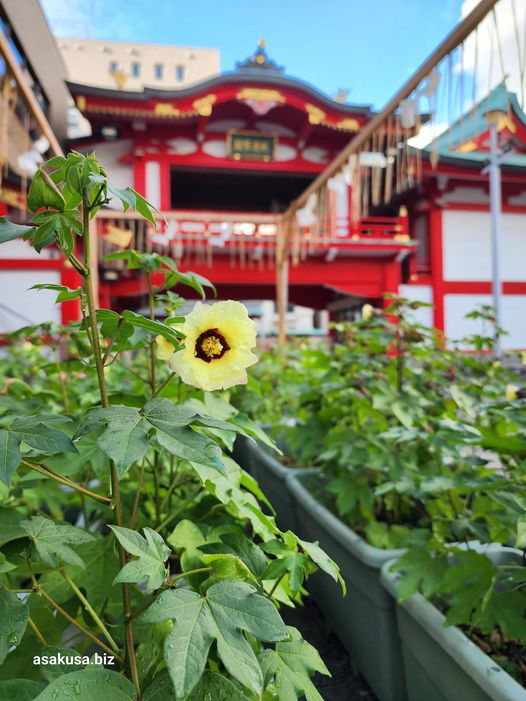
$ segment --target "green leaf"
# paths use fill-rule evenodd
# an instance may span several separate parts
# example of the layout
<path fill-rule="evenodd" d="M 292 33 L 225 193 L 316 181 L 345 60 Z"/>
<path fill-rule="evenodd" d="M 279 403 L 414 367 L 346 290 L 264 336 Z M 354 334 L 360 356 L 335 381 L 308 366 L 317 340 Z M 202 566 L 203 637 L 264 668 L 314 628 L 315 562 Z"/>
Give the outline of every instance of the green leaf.
<path fill-rule="evenodd" d="M 39 225 L 39 231 L 43 226 L 47 236 L 52 230 L 58 239 L 59 245 L 68 257 L 73 252 L 75 240 L 73 235 L 83 235 L 83 229 L 82 224 L 78 218 L 79 215 L 77 209 L 70 209 L 59 212 L 48 210 L 39 213 L 32 218 L 30 222 Z M 35 245 L 35 239 L 33 239 L 33 245 Z"/>
<path fill-rule="evenodd" d="M 48 426 L 49 423 L 63 423 L 63 417 L 24 416 L 16 419 L 12 422 L 9 428 L 11 432 L 16 434 L 26 443 L 37 450 L 46 453 L 77 452 L 76 449 L 69 436 L 63 432 Z"/>
<path fill-rule="evenodd" d="M 157 429 L 156 436 L 159 445 L 173 455 L 191 462 L 198 462 L 218 469 L 222 469 L 221 450 L 211 439 L 188 428 L 171 427 L 166 430 Z"/>
<path fill-rule="evenodd" d="M 75 671 L 59 677 L 50 684 L 33 701 L 92 701 L 103 698 L 113 701 L 135 701 L 136 695 L 133 684 L 121 674 L 102 668 L 95 669 L 84 669 L 80 671 Z"/>
<path fill-rule="evenodd" d="M 29 616 L 27 603 L 19 599 L 15 593 L 3 589 L 0 593 L 0 664 L 2 664 L 11 649 L 19 644 L 24 634 Z"/>
<path fill-rule="evenodd" d="M 399 601 L 403 601 L 416 592 L 421 591 L 426 598 L 430 598 L 439 588 L 448 566 L 447 558 L 431 552 L 423 547 L 420 548 L 412 548 L 402 555 L 391 567 L 392 571 L 403 572 L 398 582 L 397 592 Z"/>
<path fill-rule="evenodd" d="M 165 661 L 174 685 L 177 699 L 184 699 L 198 682 L 204 670 L 211 645 L 216 640 L 218 654 L 228 672 L 244 685 L 261 694 L 263 686 L 261 670 L 251 646 L 242 632 L 246 632 L 263 641 L 278 641 L 286 637 L 286 628 L 272 602 L 257 593 L 254 587 L 244 582 L 223 580 L 209 588 L 205 598 L 195 592 L 183 589 L 162 592 L 152 605 L 138 620 L 145 622 L 155 622 L 171 619 L 176 621 L 165 642 Z"/>
<path fill-rule="evenodd" d="M 33 231 L 34 227 L 16 224 L 9 221 L 5 216 L 0 216 L 0 244 L 19 238 Z"/>
<path fill-rule="evenodd" d="M 290 640 L 276 643 L 275 650 L 269 649 L 264 650 L 260 653 L 259 658 L 265 681 L 265 687 L 274 682 L 279 701 L 296 701 L 304 696 L 307 701 L 324 701 L 309 678 L 316 672 L 329 676 L 329 672 L 315 648 L 303 639 L 297 630 L 289 627 Z"/>
<path fill-rule="evenodd" d="M 515 546 L 517 548 L 526 548 L 526 514 L 522 514 L 517 521 L 517 536 Z"/>
<path fill-rule="evenodd" d="M 186 701 L 249 701 L 248 697 L 230 680 L 221 674 L 209 671 L 205 671 L 198 683 Z"/>
<path fill-rule="evenodd" d="M 136 408 L 124 406 L 114 406 L 106 408 L 97 408 L 90 411 L 78 427 L 75 438 L 82 436 L 106 424 L 106 429 L 99 437 L 97 442 L 100 448 L 109 458 L 114 461 L 121 477 L 133 463 L 142 459 L 148 450 L 149 442 L 147 434 L 150 427 Z"/>
<path fill-rule="evenodd" d="M 65 201 L 60 191 L 52 180 L 42 168 L 39 168 L 33 177 L 27 196 L 27 207 L 30 211 L 34 212 L 42 208 L 50 208 L 61 211 L 65 208 Z"/>
<path fill-rule="evenodd" d="M 219 554 L 202 554 L 202 561 L 212 569 L 209 577 L 203 584 L 203 590 L 222 580 L 240 580 L 251 581 L 256 583 L 257 581 L 253 574 L 243 561 L 237 555 L 230 553 L 223 553 Z"/>
<path fill-rule="evenodd" d="M 35 545 L 38 554 L 41 560 L 52 567 L 58 567 L 61 561 L 82 567 L 84 567 L 84 562 L 67 544 L 79 544 L 94 540 L 94 536 L 83 530 L 70 525 L 57 524 L 49 519 L 39 516 L 35 516 L 27 520 L 21 521 L 20 525 L 29 536 Z"/>
<path fill-rule="evenodd" d="M 122 188 L 118 188 L 114 186 L 102 175 L 93 174 L 89 176 L 92 184 L 106 184 L 108 191 L 120 200 L 125 212 L 130 208 L 134 209 L 142 215 L 146 219 L 156 226 L 156 222 L 152 212 L 152 210 L 163 216 L 161 212 L 152 204 L 130 187 Z"/>
<path fill-rule="evenodd" d="M 82 298 L 84 293 L 81 287 L 74 289 L 72 289 L 66 286 L 57 284 L 38 284 L 31 287 L 30 289 L 43 290 L 50 290 L 59 292 L 59 293 L 54 303 L 59 303 L 64 301 L 68 301 Z"/>
<path fill-rule="evenodd" d="M 177 347 L 179 343 L 180 334 L 175 330 L 169 326 L 158 321 L 152 320 L 142 315 L 129 310 L 125 310 L 122 315 L 125 320 L 134 326 L 145 330 L 151 333 L 162 336 L 168 340 Z"/>
<path fill-rule="evenodd" d="M 138 583 L 146 581 L 146 592 L 150 593 L 161 586 L 166 576 L 166 568 L 164 564 L 171 552 L 164 542 L 163 538 L 155 531 L 147 527 L 143 529 L 145 537 L 130 529 L 116 526 L 110 526 L 122 546 L 128 553 L 139 558 L 129 562 L 123 567 L 115 578 L 113 583 L 126 582 Z"/>
<path fill-rule="evenodd" d="M 526 595 L 523 590 L 513 591 L 499 591 L 493 590 L 490 595 L 485 601 L 482 607 L 481 617 L 478 621 L 478 625 L 484 634 L 489 634 L 498 627 L 508 639 L 522 638 L 524 640 L 526 637 L 526 621 L 524 617 L 524 613 L 526 609 Z"/>
<path fill-rule="evenodd" d="M 309 556 L 313 562 L 336 581 L 340 583 L 343 594 L 346 595 L 346 586 L 344 581 L 340 574 L 340 570 L 338 566 L 325 552 L 322 548 L 321 549 L 316 541 L 314 543 L 298 539 L 298 543 Z"/>
<path fill-rule="evenodd" d="M 465 551 L 455 550 L 455 564 L 446 570 L 439 592 L 449 595 L 450 603 L 446 616 L 446 625 L 452 625 L 472 623 L 477 623 L 484 601 L 491 593 L 498 570 L 486 556 L 472 551 Z"/>
<path fill-rule="evenodd" d="M 0 701 L 32 701 L 45 688 L 45 684 L 42 682 L 24 679 L 12 679 L 8 680 L 0 681 Z"/>
<path fill-rule="evenodd" d="M 19 465 L 21 460 L 20 443 L 20 438 L 9 431 L 4 429 L 0 429 L 0 481 L 9 487 L 13 475 Z"/>

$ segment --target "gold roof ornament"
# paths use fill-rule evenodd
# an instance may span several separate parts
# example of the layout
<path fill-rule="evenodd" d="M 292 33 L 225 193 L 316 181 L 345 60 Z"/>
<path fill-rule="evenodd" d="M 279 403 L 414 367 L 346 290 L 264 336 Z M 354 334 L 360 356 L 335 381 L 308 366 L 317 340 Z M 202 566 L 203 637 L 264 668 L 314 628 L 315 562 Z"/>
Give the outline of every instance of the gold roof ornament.
<path fill-rule="evenodd" d="M 216 95 L 210 94 L 205 96 L 194 101 L 192 105 L 197 111 L 199 115 L 207 117 L 211 115 L 213 107 L 217 99 Z"/>
<path fill-rule="evenodd" d="M 312 104 L 306 102 L 305 107 L 308 114 L 308 120 L 310 124 L 314 125 L 318 125 L 322 124 L 325 120 L 326 115 L 324 111 Z"/>
<path fill-rule="evenodd" d="M 340 130 L 348 131 L 352 131 L 354 132 L 360 130 L 360 125 L 357 119 L 353 118 L 344 118 L 335 124 L 334 127 Z"/>
<path fill-rule="evenodd" d="M 240 90 L 236 95 L 237 99 L 248 100 L 253 100 L 270 101 L 282 103 L 286 102 L 285 96 L 277 90 L 273 89 L 253 88 L 248 87 Z"/>
<path fill-rule="evenodd" d="M 174 107 L 171 103 L 156 103 L 154 110 L 154 114 L 157 116 L 167 117 L 172 116 L 176 117 L 182 113 L 179 109 Z"/>

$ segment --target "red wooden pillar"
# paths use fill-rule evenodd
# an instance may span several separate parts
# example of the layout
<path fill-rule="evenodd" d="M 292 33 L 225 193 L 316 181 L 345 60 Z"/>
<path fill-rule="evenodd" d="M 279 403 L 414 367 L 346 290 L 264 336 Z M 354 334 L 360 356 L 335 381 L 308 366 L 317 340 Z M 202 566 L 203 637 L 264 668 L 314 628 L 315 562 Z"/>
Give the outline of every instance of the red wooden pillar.
<path fill-rule="evenodd" d="M 170 163 L 167 157 L 160 159 L 160 207 L 161 211 L 171 210 L 171 194 L 170 171 Z"/>
<path fill-rule="evenodd" d="M 401 281 L 401 273 L 400 262 L 395 259 L 384 264 L 383 271 L 383 292 L 395 295 L 399 295 L 399 288 Z M 383 304 L 384 309 L 389 307 L 391 303 L 389 299 L 384 297 Z"/>
<path fill-rule="evenodd" d="M 73 321 L 77 321 L 81 318 L 80 301 L 77 299 L 64 302 L 61 303 L 61 323 L 65 325 Z M 64 260 L 60 273 L 61 277 L 61 284 L 73 289 L 78 288 L 82 283 L 82 279 L 78 272 L 74 269 L 68 261 Z"/>
<path fill-rule="evenodd" d="M 430 210 L 429 217 L 430 249 L 431 277 L 433 292 L 433 322 L 435 327 L 439 330 L 443 332 L 445 328 L 444 301 L 443 255 L 442 213 L 441 209 L 434 207 Z"/>

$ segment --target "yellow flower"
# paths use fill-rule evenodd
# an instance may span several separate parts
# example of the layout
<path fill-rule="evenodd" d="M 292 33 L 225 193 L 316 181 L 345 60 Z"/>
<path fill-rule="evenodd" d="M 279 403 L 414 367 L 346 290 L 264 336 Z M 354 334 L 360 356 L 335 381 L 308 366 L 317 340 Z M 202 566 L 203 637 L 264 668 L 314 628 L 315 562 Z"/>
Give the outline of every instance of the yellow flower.
<path fill-rule="evenodd" d="M 361 311 L 362 321 L 369 321 L 373 315 L 374 309 L 372 305 L 370 304 L 364 304 Z"/>
<path fill-rule="evenodd" d="M 171 367 L 176 371 L 185 383 L 209 391 L 228 388 L 238 384 L 245 384 L 247 380 L 246 368 L 257 362 L 259 358 L 251 352 L 256 343 L 256 330 L 254 322 L 249 318 L 246 308 L 241 303 L 230 300 L 216 303 L 210 306 L 198 302 L 191 313 L 187 315 L 184 324 L 179 328 L 185 336 L 184 347 L 175 353 L 170 362 Z"/>
<path fill-rule="evenodd" d="M 522 364 L 525 365 L 526 365 L 526 352 L 521 352 L 521 356 Z"/>
<path fill-rule="evenodd" d="M 165 337 L 159 335 L 156 338 L 156 356 L 161 360 L 166 361 L 170 360 L 170 359 L 175 352 L 175 348 L 173 344 L 168 341 Z"/>
<path fill-rule="evenodd" d="M 506 391 L 505 396 L 507 401 L 512 401 L 516 400 L 518 396 L 518 392 L 519 388 L 516 385 L 512 384 L 508 384 L 506 387 Z"/>
<path fill-rule="evenodd" d="M 25 341 L 22 345 L 21 347 L 23 351 L 27 352 L 33 350 L 34 347 L 32 343 L 27 341 Z"/>

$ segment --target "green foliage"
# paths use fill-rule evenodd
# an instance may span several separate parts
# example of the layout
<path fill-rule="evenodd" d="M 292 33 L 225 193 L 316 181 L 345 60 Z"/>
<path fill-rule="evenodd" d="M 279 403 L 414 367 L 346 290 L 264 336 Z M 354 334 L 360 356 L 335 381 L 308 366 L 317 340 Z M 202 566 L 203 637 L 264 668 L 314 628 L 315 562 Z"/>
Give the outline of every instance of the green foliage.
<path fill-rule="evenodd" d="M 0 592 L 0 664 L 3 663 L 12 647 L 16 647 L 20 642 L 26 628 L 28 617 L 28 608 L 26 603 L 22 601 L 11 591 L 4 590 Z"/>
<path fill-rule="evenodd" d="M 296 606 L 305 592 L 297 583 L 318 567 L 338 579 L 338 567 L 315 545 L 281 532 L 266 511 L 272 508 L 256 482 L 228 454 L 237 433 L 274 446 L 256 421 L 230 404 L 227 393 L 211 395 L 184 385 L 155 353 L 162 337 L 176 349 L 180 347 L 183 299 L 169 288 L 185 284 L 204 298 L 213 285 L 195 272 L 179 270 L 170 257 L 128 250 L 111 256 L 147 279 L 149 318 L 127 309 L 120 313 L 95 307 L 91 286 L 89 221 L 114 196 L 155 226 L 160 213 L 132 188 L 114 188 L 94 154 L 73 153 L 47 161 L 36 173 L 28 194 L 28 207 L 34 214 L 29 227 L 0 219 L 0 243 L 24 236 L 38 252 L 54 244 L 85 281 L 76 289 L 44 282 L 33 287 L 57 293 L 56 302 L 79 300 L 83 321 L 65 326 L 36 323 L 8 335 L 0 376 L 0 701 L 98 698 L 159 700 L 176 696 L 183 701 L 249 701 L 289 697 L 291 692 L 315 698 L 309 679 L 316 670 L 327 673 L 314 651 L 295 634 L 290 640 L 276 605 Z M 95 649 L 116 655 L 113 669 L 104 669 L 86 657 Z M 37 664 L 35 656 L 76 655 L 75 663 Z M 293 662 L 294 647 L 307 658 L 303 666 Z M 159 305 L 165 306 L 165 321 L 154 318 Z M 275 650 L 278 658 L 267 661 L 266 653 Z M 281 578 L 290 571 L 292 586 Z"/>
<path fill-rule="evenodd" d="M 150 528 L 144 527 L 144 537 L 132 529 L 115 526 L 110 526 L 112 530 L 123 547 L 128 553 L 139 558 L 127 563 L 114 579 L 114 583 L 121 582 L 133 582 L 137 583 L 146 582 L 146 592 L 150 593 L 159 588 L 167 575 L 167 570 L 165 563 L 171 552 L 160 535 Z"/>
<path fill-rule="evenodd" d="M 249 633 L 259 640 L 268 641 L 278 641 L 286 638 L 286 628 L 273 604 L 246 582 L 225 580 L 215 584 L 207 590 L 206 597 L 184 589 L 163 592 L 140 619 L 145 622 L 155 622 L 174 619 L 174 625 L 166 640 L 165 647 L 165 660 L 173 682 L 177 699 L 184 699 L 193 688 L 203 673 L 210 647 L 215 639 L 219 657 L 231 675 L 246 686 L 261 694 L 263 687 L 263 677 L 253 651 L 243 632 Z"/>
<path fill-rule="evenodd" d="M 33 543 L 41 560 L 52 567 L 58 567 L 62 562 L 84 567 L 84 562 L 68 544 L 74 545 L 93 541 L 93 536 L 86 531 L 68 524 L 58 525 L 49 519 L 39 516 L 34 516 L 29 519 L 20 521 L 20 527 L 26 532 Z"/>

